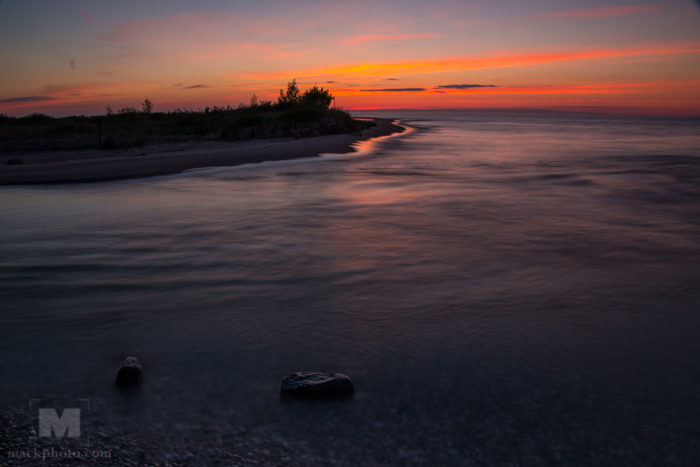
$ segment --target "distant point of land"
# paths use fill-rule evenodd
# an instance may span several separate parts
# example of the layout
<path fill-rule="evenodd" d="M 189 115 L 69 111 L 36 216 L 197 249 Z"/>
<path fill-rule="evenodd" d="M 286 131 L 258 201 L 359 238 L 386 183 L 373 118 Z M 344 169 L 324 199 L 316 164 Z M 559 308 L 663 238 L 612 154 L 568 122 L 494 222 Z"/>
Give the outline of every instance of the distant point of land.
<path fill-rule="evenodd" d="M 330 107 L 335 98 L 328 91 L 314 86 L 302 94 L 293 79 L 275 102 L 258 100 L 254 95 L 248 105 L 204 108 L 195 111 L 179 110 L 158 113 L 148 97 L 142 102 L 141 109 L 123 108 L 115 112 L 108 107 L 105 115 L 56 118 L 41 114 L 34 114 L 23 117 L 0 116 L 0 185 L 15 184 L 89 182 L 174 174 L 193 168 L 225 166 L 317 156 L 323 153 L 344 153 L 352 151 L 352 144 L 359 140 L 400 132 L 404 129 L 384 119 L 355 119 L 346 110 Z"/>
<path fill-rule="evenodd" d="M 0 115 L 0 151 L 5 152 L 44 150 L 112 149 L 138 147 L 160 143 L 168 140 L 177 141 L 189 140 L 193 138 L 204 140 L 242 141 L 256 139 L 291 137 L 297 138 L 333 134 L 356 134 L 372 126 L 372 122 L 356 120 L 345 110 L 331 107 L 334 98 L 329 91 L 315 86 L 302 93 L 297 89 L 296 81 L 292 80 L 285 91 L 281 89 L 278 101 L 260 101 L 254 94 L 249 105 L 207 107 L 195 111 L 178 109 L 166 112 L 157 112 L 148 97 L 141 103 L 141 110 L 131 107 L 120 108 L 115 112 L 108 105 L 105 116 L 74 116 L 58 118 L 38 113 L 18 118 Z"/>

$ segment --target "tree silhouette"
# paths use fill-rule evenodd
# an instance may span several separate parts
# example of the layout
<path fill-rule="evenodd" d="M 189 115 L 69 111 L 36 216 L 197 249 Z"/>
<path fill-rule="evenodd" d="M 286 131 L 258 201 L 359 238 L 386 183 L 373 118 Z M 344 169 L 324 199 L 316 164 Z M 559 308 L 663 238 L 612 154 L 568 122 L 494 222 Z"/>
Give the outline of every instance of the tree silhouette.
<path fill-rule="evenodd" d="M 142 109 L 143 113 L 147 114 L 151 114 L 153 112 L 154 108 L 154 107 L 151 101 L 150 101 L 147 96 L 142 103 Z"/>
<path fill-rule="evenodd" d="M 301 98 L 302 104 L 318 107 L 328 108 L 333 100 L 333 97 L 328 90 L 320 89 L 315 85 L 314 87 L 309 89 L 305 92 Z"/>
<path fill-rule="evenodd" d="M 291 80 L 288 84 L 286 92 L 280 89 L 280 94 L 278 98 L 278 104 L 282 107 L 286 107 L 293 106 L 299 103 L 301 98 L 299 89 L 296 83 L 296 79 Z"/>

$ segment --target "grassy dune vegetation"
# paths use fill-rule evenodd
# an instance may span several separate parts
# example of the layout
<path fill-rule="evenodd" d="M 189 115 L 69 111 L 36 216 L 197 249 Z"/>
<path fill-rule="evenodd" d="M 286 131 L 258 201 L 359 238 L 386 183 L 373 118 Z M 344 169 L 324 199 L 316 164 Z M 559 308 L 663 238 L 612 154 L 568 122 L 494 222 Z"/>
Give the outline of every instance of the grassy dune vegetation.
<path fill-rule="evenodd" d="M 87 149 L 98 148 L 101 134 L 101 145 L 103 149 L 125 148 L 172 140 L 198 138 L 228 140 L 246 140 L 256 138 L 287 137 L 304 137 L 327 134 L 356 133 L 374 124 L 370 122 L 355 120 L 347 111 L 330 107 L 334 97 L 328 91 L 315 86 L 301 94 L 294 80 L 288 84 L 286 91 L 281 90 L 277 102 L 259 101 L 255 95 L 248 105 L 205 108 L 193 111 L 179 109 L 169 112 L 156 112 L 150 100 L 146 98 L 141 105 L 141 110 L 126 107 L 113 112 L 108 106 L 105 116 L 75 116 L 56 118 L 41 114 L 34 114 L 18 118 L 0 115 L 0 148 L 7 151 L 41 149 Z"/>

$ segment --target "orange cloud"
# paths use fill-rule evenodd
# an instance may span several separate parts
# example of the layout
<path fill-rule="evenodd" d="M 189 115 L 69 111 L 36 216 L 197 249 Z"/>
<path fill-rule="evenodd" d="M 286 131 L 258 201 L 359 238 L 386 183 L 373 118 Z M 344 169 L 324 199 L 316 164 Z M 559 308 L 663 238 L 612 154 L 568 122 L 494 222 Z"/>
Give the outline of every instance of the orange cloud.
<path fill-rule="evenodd" d="M 127 90 L 131 91 L 135 88 L 144 87 L 135 83 L 123 83 L 90 84 L 66 85 L 53 85 L 45 86 L 41 93 L 32 95 L 7 98 L 0 101 L 0 106 L 10 108 L 34 107 L 39 104 L 49 106 L 54 106 L 58 104 L 74 103 L 98 100 L 103 100 L 107 98 L 114 98 L 126 95 L 123 91 Z"/>
<path fill-rule="evenodd" d="M 332 67 L 321 67 L 276 73 L 253 75 L 251 79 L 279 79 L 294 75 L 301 79 L 316 79 L 344 75 L 361 75 L 365 77 L 388 74 L 420 74 L 490 68 L 533 66 L 568 61 L 577 61 L 620 58 L 659 57 L 694 54 L 700 53 L 700 42 L 659 46 L 634 47 L 617 49 L 607 48 L 588 48 L 576 51 L 509 54 L 504 54 L 479 57 L 457 57 L 432 60 L 378 63 L 364 63 Z"/>
<path fill-rule="evenodd" d="M 419 39 L 445 37 L 442 35 L 431 35 L 427 34 L 417 35 L 406 34 L 402 35 L 358 35 L 342 41 L 343 44 L 353 44 L 378 41 L 400 41 L 414 39 Z"/>
<path fill-rule="evenodd" d="M 507 87 L 479 88 L 460 90 L 445 90 L 449 94 L 595 94 L 611 94 L 639 92 L 641 88 L 648 88 L 654 86 L 658 86 L 658 83 L 624 83 L 622 84 L 603 84 L 581 85 L 561 85 L 539 86 L 515 86 Z"/>
<path fill-rule="evenodd" d="M 558 95 L 557 99 L 567 99 L 565 95 L 594 96 L 601 96 L 600 102 L 619 99 L 612 96 L 617 96 L 621 99 L 640 99 L 648 100 L 652 96 L 659 96 L 679 92 L 695 94 L 700 90 L 700 80 L 671 80 L 666 81 L 599 84 L 567 84 L 557 85 L 482 87 L 465 89 L 412 88 L 408 94 L 417 98 L 423 97 L 422 103 L 426 103 L 428 98 L 432 103 L 444 103 L 467 102 L 479 102 L 491 105 L 499 102 L 498 96 L 517 98 L 531 96 L 536 99 L 546 96 L 553 96 Z M 345 88 L 332 91 L 336 97 L 359 98 L 364 101 L 368 96 L 389 96 L 396 95 L 395 89 L 355 89 Z M 453 100 L 456 97 L 461 97 L 468 94 L 473 95 L 478 101 Z M 598 100 L 587 98 L 586 102 L 593 102 Z M 406 99 L 407 94 L 402 94 L 402 99 Z"/>
<path fill-rule="evenodd" d="M 433 94 L 437 92 L 447 94 L 591 94 L 595 93 L 604 94 L 614 94 L 621 93 L 638 92 L 639 88 L 648 87 L 648 83 L 633 83 L 629 84 L 611 84 L 589 85 L 563 85 L 487 87 L 469 89 L 445 90 L 437 90 L 430 88 L 411 88 L 403 90 L 412 94 Z M 346 96 L 386 94 L 394 94 L 402 89 L 339 89 L 333 92 L 339 96 Z"/>
<path fill-rule="evenodd" d="M 637 5 L 635 6 L 619 6 L 601 7 L 584 9 L 553 13 L 542 15 L 542 17 L 549 18 L 606 18 L 624 16 L 656 11 L 662 7 L 655 5 Z"/>

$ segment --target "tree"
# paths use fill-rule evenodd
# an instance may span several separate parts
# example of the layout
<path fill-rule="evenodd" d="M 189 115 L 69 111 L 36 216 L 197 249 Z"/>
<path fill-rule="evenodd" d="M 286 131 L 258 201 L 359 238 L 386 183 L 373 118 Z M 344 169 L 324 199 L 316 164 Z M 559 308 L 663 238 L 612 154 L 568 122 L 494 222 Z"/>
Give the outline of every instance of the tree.
<path fill-rule="evenodd" d="M 107 104 L 106 111 L 106 115 L 109 116 L 113 114 L 113 112 L 112 108 L 108 105 Z"/>
<path fill-rule="evenodd" d="M 314 87 L 309 89 L 305 92 L 301 98 L 301 102 L 306 105 L 318 107 L 328 108 L 333 100 L 333 97 L 328 90 L 320 89 L 315 85 Z"/>
<path fill-rule="evenodd" d="M 147 114 L 151 114 L 153 112 L 154 108 L 154 107 L 151 101 L 150 101 L 147 96 L 142 103 L 142 109 L 143 113 Z"/>
<path fill-rule="evenodd" d="M 278 104 L 284 106 L 291 106 L 299 103 L 301 98 L 299 89 L 294 78 L 288 85 L 286 92 L 280 91 L 280 95 L 278 98 Z"/>

